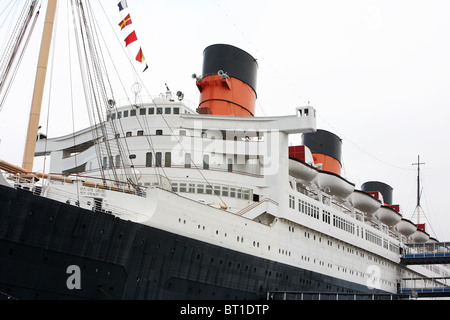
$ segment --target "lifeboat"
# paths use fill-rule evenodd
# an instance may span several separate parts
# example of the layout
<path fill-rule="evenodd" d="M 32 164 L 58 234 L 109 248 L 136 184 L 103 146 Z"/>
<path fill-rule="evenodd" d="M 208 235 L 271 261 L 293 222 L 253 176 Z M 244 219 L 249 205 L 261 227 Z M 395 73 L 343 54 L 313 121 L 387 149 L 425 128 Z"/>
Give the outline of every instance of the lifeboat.
<path fill-rule="evenodd" d="M 378 211 L 377 212 L 378 219 L 385 224 L 389 226 L 394 226 L 400 222 L 402 218 L 402 215 L 398 212 L 392 208 L 388 206 L 382 205 Z"/>
<path fill-rule="evenodd" d="M 430 237 L 427 241 L 426 243 L 428 244 L 432 244 L 439 243 L 439 242 L 436 238 Z"/>
<path fill-rule="evenodd" d="M 403 235 L 407 237 L 411 236 L 413 234 L 417 231 L 417 226 L 412 222 L 406 219 L 402 219 L 397 225 L 396 227 L 399 232 Z"/>
<path fill-rule="evenodd" d="M 416 243 L 426 243 L 430 238 L 429 234 L 423 230 L 419 229 L 417 229 L 417 231 L 411 236 L 412 240 Z"/>
<path fill-rule="evenodd" d="M 325 171 L 319 171 L 316 180 L 319 187 L 329 194 L 345 200 L 352 194 L 355 189 L 355 184 L 351 183 L 340 176 L 334 173 Z"/>
<path fill-rule="evenodd" d="M 318 174 L 318 170 L 312 166 L 300 160 L 290 156 L 289 161 L 289 171 L 290 175 L 301 180 L 308 182 L 312 182 L 316 178 Z"/>
<path fill-rule="evenodd" d="M 354 190 L 352 194 L 351 195 L 351 201 L 355 208 L 356 208 L 368 214 L 372 214 L 376 212 L 381 206 L 381 201 L 380 201 L 370 194 L 360 190 Z"/>

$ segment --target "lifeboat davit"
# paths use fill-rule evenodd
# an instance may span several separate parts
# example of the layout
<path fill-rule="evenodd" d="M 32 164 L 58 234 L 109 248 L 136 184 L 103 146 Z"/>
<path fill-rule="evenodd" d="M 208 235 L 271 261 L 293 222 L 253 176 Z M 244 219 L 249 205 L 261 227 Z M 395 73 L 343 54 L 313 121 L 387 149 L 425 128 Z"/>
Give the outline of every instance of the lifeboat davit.
<path fill-rule="evenodd" d="M 352 194 L 355 189 L 355 184 L 351 183 L 340 176 L 334 173 L 325 171 L 319 171 L 317 178 L 317 183 L 319 187 L 327 193 L 331 195 L 345 200 Z"/>
<path fill-rule="evenodd" d="M 360 190 L 354 190 L 352 194 L 351 195 L 351 201 L 355 208 L 356 208 L 368 214 L 372 214 L 376 212 L 381 206 L 382 205 L 381 201 L 380 201 L 370 194 Z"/>
<path fill-rule="evenodd" d="M 425 243 L 430 239 L 430 235 L 428 233 L 421 229 L 417 229 L 417 231 L 411 236 L 412 240 L 416 243 Z"/>
<path fill-rule="evenodd" d="M 318 174 L 318 170 L 312 166 L 298 159 L 291 157 L 290 156 L 289 163 L 289 171 L 290 175 L 301 180 L 308 182 L 312 182 L 316 178 Z"/>
<path fill-rule="evenodd" d="M 399 232 L 403 235 L 407 237 L 411 236 L 413 234 L 417 231 L 417 227 L 414 223 L 409 220 L 405 219 L 402 219 L 397 225 L 396 227 Z"/>
<path fill-rule="evenodd" d="M 378 219 L 385 224 L 389 226 L 394 226 L 400 222 L 402 218 L 402 215 L 394 209 L 388 206 L 382 205 L 378 211 L 377 212 Z"/>

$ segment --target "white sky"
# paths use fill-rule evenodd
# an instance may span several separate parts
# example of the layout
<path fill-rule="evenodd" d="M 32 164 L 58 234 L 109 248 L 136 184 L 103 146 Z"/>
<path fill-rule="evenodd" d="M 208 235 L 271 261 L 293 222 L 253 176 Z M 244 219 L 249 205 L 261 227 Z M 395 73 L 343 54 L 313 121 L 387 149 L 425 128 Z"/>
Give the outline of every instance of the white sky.
<path fill-rule="evenodd" d="M 152 95 L 164 92 L 166 82 L 173 91 L 181 90 L 195 105 L 198 101 L 198 94 L 192 74 L 201 74 L 203 49 L 212 44 L 223 43 L 237 46 L 253 55 L 259 62 L 257 116 L 293 114 L 295 107 L 310 103 L 318 110 L 318 128 L 332 131 L 343 139 L 344 176 L 359 187 L 365 181 L 380 180 L 394 187 L 394 202 L 399 203 L 405 218 L 411 219 L 416 203 L 416 167 L 412 166 L 419 154 L 426 165 L 422 168 L 423 208 L 432 228 L 427 230 L 441 241 L 450 241 L 450 214 L 446 200 L 449 190 L 450 173 L 449 169 L 450 71 L 450 2 L 446 0 L 316 0 L 312 1 L 214 0 L 127 0 L 135 29 L 150 68 L 142 76 L 145 87 Z M 36 62 L 30 57 L 19 72 L 20 85 L 11 92 L 8 102 L 0 114 L 0 158 L 20 165 L 28 113 Z M 45 102 L 41 126 L 46 127 L 48 104 L 51 109 L 50 125 L 59 123 L 59 128 L 48 133 L 51 137 L 71 133 L 72 121 L 67 81 L 55 72 L 68 64 L 67 51 L 56 51 L 61 60 L 54 71 L 51 103 Z M 100 0 L 117 35 L 107 37 L 113 51 L 118 57 L 117 68 L 128 63 L 121 55 L 124 35 L 117 26 L 122 17 L 117 10 L 118 0 Z M 58 43 L 67 49 L 67 2 L 61 0 L 57 31 Z M 38 48 L 42 25 L 38 25 L 30 50 Z M 85 126 L 84 107 L 77 114 L 77 130 Z M 123 74 L 124 82 L 130 96 L 133 79 Z M 76 60 L 75 44 L 71 43 L 71 60 Z M 99 21 L 104 19 L 103 10 L 98 9 Z M 102 22 L 106 32 L 112 33 L 111 27 Z M 75 106 L 84 101 L 76 94 Z M 116 99 L 125 98 L 125 93 L 118 92 Z M 98 0 L 92 0 L 92 6 L 98 8 Z"/>

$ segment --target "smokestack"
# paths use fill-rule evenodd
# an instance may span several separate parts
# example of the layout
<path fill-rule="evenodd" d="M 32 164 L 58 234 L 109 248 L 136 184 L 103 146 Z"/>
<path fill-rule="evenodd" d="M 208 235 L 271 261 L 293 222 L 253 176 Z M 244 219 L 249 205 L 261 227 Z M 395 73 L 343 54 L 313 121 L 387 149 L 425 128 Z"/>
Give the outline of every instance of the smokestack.
<path fill-rule="evenodd" d="M 339 137 L 332 133 L 324 130 L 318 130 L 313 133 L 307 133 L 303 134 L 303 145 L 307 146 L 311 150 L 315 164 L 322 164 L 321 170 L 334 173 L 340 176 L 342 168 L 341 160 L 342 156 L 342 141 Z"/>
<path fill-rule="evenodd" d="M 204 57 L 202 78 L 197 82 L 197 86 L 201 94 L 200 98 L 200 102 L 197 112 L 203 114 L 251 117 L 255 116 L 255 108 L 257 96 L 256 90 L 258 65 L 256 60 L 246 52 L 234 46 L 222 44 L 216 44 L 206 48 L 204 52 Z"/>
<path fill-rule="evenodd" d="M 381 193 L 383 197 L 384 203 L 388 205 L 392 205 L 393 201 L 393 188 L 387 184 L 382 182 L 376 181 L 365 182 L 361 187 L 362 191 L 369 192 L 373 192 L 377 191 Z"/>

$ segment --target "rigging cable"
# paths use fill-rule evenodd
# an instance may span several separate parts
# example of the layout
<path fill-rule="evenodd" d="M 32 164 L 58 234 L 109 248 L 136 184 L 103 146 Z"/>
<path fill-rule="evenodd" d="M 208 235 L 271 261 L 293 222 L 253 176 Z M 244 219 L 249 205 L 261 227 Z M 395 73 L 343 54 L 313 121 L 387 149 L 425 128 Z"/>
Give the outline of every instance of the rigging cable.
<path fill-rule="evenodd" d="M 38 7 L 36 1 L 33 1 L 29 8 L 28 12 L 22 25 L 19 29 L 19 35 L 13 34 L 8 43 L 12 42 L 16 45 L 12 48 L 6 50 L 10 53 L 8 55 L 5 51 L 0 63 L 0 95 L 2 95 L 0 102 L 0 112 L 3 108 L 5 103 L 24 56 L 37 22 L 39 16 L 40 10 L 35 11 Z M 18 56 L 18 61 L 14 66 L 14 62 Z M 26 31 L 30 29 L 26 38 L 25 39 Z M 22 49 L 19 51 L 21 43 L 23 43 Z M 34 14 L 34 20 L 31 22 L 33 16 Z M 11 76 L 7 81 L 9 75 Z"/>

